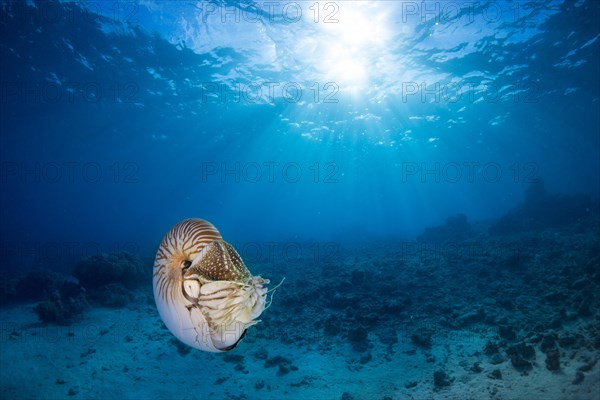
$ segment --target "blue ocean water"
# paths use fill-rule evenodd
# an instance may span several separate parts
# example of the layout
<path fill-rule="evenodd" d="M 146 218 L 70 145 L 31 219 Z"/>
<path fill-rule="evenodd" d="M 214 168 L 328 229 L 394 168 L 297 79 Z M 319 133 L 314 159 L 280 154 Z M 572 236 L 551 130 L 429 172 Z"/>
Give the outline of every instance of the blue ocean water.
<path fill-rule="evenodd" d="M 335 341 L 357 343 L 355 326 L 369 330 L 370 362 L 361 346 L 354 346 L 360 362 L 350 361 L 346 377 L 373 386 L 376 379 L 359 368 L 386 362 L 376 346 L 397 346 L 394 342 L 376 341 L 382 319 L 353 319 L 354 298 L 367 295 L 370 314 L 385 314 L 386 307 L 404 309 L 403 324 L 425 315 L 451 319 L 434 304 L 417 312 L 389 287 L 364 288 L 363 279 L 393 283 L 413 267 L 443 276 L 448 266 L 487 268 L 495 278 L 484 285 L 455 269 L 451 276 L 462 275 L 482 305 L 489 290 L 499 291 L 517 272 L 495 273 L 518 252 L 517 270 L 524 264 L 527 285 L 506 289 L 514 301 L 540 276 L 557 273 L 566 290 L 542 288 L 526 293 L 554 306 L 559 319 L 584 324 L 598 317 L 597 280 L 598 199 L 600 195 L 600 3 L 594 0 L 487 1 L 483 2 L 441 1 L 21 1 L 2 1 L 0 9 L 0 174 L 1 268 L 6 309 L 46 297 L 22 295 L 14 279 L 41 268 L 69 276 L 82 258 L 127 251 L 150 269 L 140 291 L 151 291 L 151 267 L 160 241 L 173 225 L 189 217 L 211 221 L 242 256 L 251 272 L 271 276 L 271 286 L 288 277 L 263 315 L 264 332 L 250 341 L 276 342 L 270 350 L 303 343 L 296 331 L 279 331 L 285 314 L 313 298 L 330 311 L 330 322 L 344 332 L 329 341 L 320 337 L 310 342 L 316 355 L 325 356 L 335 350 Z M 255 370 L 246 376 L 242 361 L 232 358 L 239 380 L 257 375 L 243 394 L 221 382 L 211 389 L 218 398 L 279 398 L 288 390 L 290 398 L 468 398 L 484 383 L 460 381 L 474 392 L 431 378 L 426 391 L 410 393 L 412 379 L 378 378 L 381 393 L 344 388 L 344 374 L 325 385 L 315 377 L 277 388 Z M 6 374 L 1 380 L 3 398 L 57 398 L 55 381 L 39 378 L 31 392 L 11 388 Z M 571 383 L 579 364 L 566 371 L 569 398 L 593 398 L 599 367 L 591 365 L 585 393 Z M 68 382 L 64 397 L 102 398 L 84 373 Z M 117 398 L 188 398 L 167 384 L 165 391 L 106 393 Z M 535 393 L 486 388 L 486 398 L 533 398 Z M 283 380 L 305 367 L 282 350 L 298 371 L 276 358 Z M 490 329 L 511 324 L 512 305 L 504 305 Z M 313 311 L 286 323 L 300 325 L 328 318 Z M 564 268 L 571 262 L 588 274 L 560 275 L 549 260 Z M 440 286 L 404 289 L 417 304 L 420 291 L 446 293 Z M 3 325 L 7 333 L 30 324 L 4 315 Z M 565 316 L 583 302 L 592 308 L 573 321 Z M 597 331 L 590 331 L 590 359 L 598 358 Z M 560 327 L 550 324 L 533 332 L 561 337 Z M 146 311 L 158 330 L 162 328 L 150 297 Z M 440 367 L 440 354 L 422 360 L 422 365 Z M 8 349 L 3 355 L 2 370 L 13 359 Z M 538 368 L 549 373 L 538 348 Z M 338 275 L 348 284 L 324 284 Z M 392 324 L 394 335 L 413 332 Z M 184 362 L 171 344 L 169 357 Z M 112 382 L 116 370 L 108 369 L 104 382 Z M 509 349 L 504 364 L 510 371 L 512 354 Z M 13 342 L 3 333 L 5 350 Z M 591 284 L 573 285 L 584 276 Z M 158 341 L 170 343 L 167 331 Z M 543 297 L 556 291 L 558 300 Z M 259 352 L 251 361 L 263 362 Z M 247 334 L 263 329 L 260 323 Z"/>

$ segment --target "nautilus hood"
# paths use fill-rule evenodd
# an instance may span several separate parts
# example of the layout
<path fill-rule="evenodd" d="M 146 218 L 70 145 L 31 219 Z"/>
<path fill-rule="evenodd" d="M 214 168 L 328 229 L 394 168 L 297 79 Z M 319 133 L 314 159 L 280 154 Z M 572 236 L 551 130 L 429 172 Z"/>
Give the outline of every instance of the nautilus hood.
<path fill-rule="evenodd" d="M 249 270 L 247 269 L 240 256 L 230 244 L 222 240 L 215 240 L 203 248 L 201 252 L 195 257 L 190 266 L 184 274 L 184 276 L 198 275 L 210 280 L 235 281 L 244 281 L 248 279 L 252 276 Z"/>

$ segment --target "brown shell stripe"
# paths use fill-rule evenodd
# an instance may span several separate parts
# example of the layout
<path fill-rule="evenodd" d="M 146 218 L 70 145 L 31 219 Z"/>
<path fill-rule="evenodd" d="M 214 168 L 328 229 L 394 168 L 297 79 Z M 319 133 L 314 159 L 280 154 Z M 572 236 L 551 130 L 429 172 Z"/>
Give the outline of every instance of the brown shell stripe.
<path fill-rule="evenodd" d="M 159 294 L 166 302 L 175 301 L 174 297 L 177 292 L 174 288 L 182 283 L 182 271 L 185 265 L 185 261 L 191 262 L 196 255 L 207 245 L 216 240 L 220 240 L 221 236 L 217 229 L 209 222 L 199 219 L 187 219 L 175 225 L 167 234 L 163 239 L 157 253 L 154 268 L 154 276 L 157 280 Z"/>

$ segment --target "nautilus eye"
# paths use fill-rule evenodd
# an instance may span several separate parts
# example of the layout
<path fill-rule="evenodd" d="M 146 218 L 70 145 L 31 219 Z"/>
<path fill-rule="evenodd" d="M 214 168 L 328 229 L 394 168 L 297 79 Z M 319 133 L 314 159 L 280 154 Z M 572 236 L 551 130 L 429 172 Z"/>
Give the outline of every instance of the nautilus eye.
<path fill-rule="evenodd" d="M 188 345 L 204 351 L 219 352 L 231 350 L 237 345 L 249 327 L 257 323 L 257 319 L 266 307 L 267 288 L 264 286 L 270 282 L 258 276 L 252 276 L 239 255 L 231 245 L 224 241 L 216 228 L 209 222 L 199 219 L 187 219 L 175 225 L 163 239 L 156 255 L 153 277 L 154 296 L 160 316 L 170 331 L 179 339 Z"/>

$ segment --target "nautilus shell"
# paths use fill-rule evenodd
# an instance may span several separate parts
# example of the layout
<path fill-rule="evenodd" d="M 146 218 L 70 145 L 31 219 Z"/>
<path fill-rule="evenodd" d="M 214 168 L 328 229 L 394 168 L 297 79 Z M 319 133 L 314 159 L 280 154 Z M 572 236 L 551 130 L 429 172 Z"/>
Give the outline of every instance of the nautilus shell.
<path fill-rule="evenodd" d="M 164 237 L 156 255 L 153 274 L 154 295 L 159 314 L 170 331 L 185 344 L 204 351 L 221 352 L 230 350 L 236 346 L 243 337 L 249 327 L 256 324 L 259 317 L 267 305 L 267 280 L 251 274 L 234 248 L 223 240 L 219 232 L 210 222 L 199 219 L 187 219 L 175 225 Z"/>

